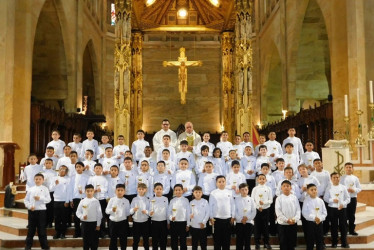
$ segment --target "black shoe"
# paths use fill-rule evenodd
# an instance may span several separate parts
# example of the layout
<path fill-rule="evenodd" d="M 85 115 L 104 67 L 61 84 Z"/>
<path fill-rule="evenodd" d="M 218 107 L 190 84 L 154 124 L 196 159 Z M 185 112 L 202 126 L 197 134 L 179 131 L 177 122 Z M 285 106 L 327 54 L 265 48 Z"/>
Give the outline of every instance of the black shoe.
<path fill-rule="evenodd" d="M 255 249 L 258 250 L 260 249 L 260 245 L 258 244 L 256 244 Z"/>
<path fill-rule="evenodd" d="M 349 233 L 351 234 L 349 235 L 358 236 L 358 233 L 355 231 Z"/>
<path fill-rule="evenodd" d="M 62 239 L 66 239 L 66 238 L 65 234 L 61 234 L 60 237 Z"/>
<path fill-rule="evenodd" d="M 273 248 L 269 245 L 271 244 L 264 244 L 264 248 L 270 250 Z"/>
<path fill-rule="evenodd" d="M 57 234 L 53 236 L 53 239 L 59 239 L 61 237 Z"/>
<path fill-rule="evenodd" d="M 342 244 L 341 247 L 344 248 L 350 248 L 350 245 L 348 244 Z"/>
<path fill-rule="evenodd" d="M 337 248 L 337 244 L 333 244 L 332 243 L 331 248 Z"/>

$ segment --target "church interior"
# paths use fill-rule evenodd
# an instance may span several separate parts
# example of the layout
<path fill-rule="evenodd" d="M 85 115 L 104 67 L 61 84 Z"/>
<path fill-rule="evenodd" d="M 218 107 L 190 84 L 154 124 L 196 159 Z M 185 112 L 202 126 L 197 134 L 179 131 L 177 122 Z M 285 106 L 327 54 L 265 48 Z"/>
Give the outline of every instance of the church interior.
<path fill-rule="evenodd" d="M 137 131 L 141 128 L 152 147 L 152 139 L 159 130 L 163 119 L 169 119 L 171 129 L 178 135 L 185 131 L 185 122 L 192 121 L 194 131 L 202 137 L 205 132 L 210 133 L 212 143 L 219 143 L 222 131 L 228 131 L 230 141 L 234 144 L 235 137 L 249 131 L 253 145 L 259 144 L 258 135 L 275 132 L 280 143 L 288 137 L 288 129 L 293 127 L 304 145 L 308 141 L 313 142 L 315 151 L 320 155 L 326 170 L 343 175 L 345 162 L 354 163 L 354 173 L 359 179 L 363 189 L 359 194 L 356 221 L 360 237 L 348 237 L 348 241 L 359 249 L 374 245 L 374 166 L 374 106 L 373 95 L 374 65 L 374 34 L 371 29 L 374 24 L 374 1 L 363 0 L 80 0 L 2 0 L 0 4 L 0 158 L 0 207 L 4 207 L 5 187 L 11 182 L 17 185 L 16 209 L 0 208 L 0 247 L 23 247 L 26 234 L 27 211 L 21 204 L 26 193 L 19 177 L 26 166 L 29 154 L 35 153 L 39 160 L 43 158 L 53 130 L 60 130 L 60 139 L 66 143 L 71 142 L 75 133 L 80 133 L 84 141 L 88 128 L 94 131 L 96 140 L 100 141 L 102 135 L 109 135 L 111 145 L 116 145 L 118 135 L 124 135 L 125 144 L 129 146 L 137 139 Z M 82 243 L 74 238 L 66 243 L 50 240 L 50 247 L 81 247 Z M 103 247 L 110 241 L 104 241 L 99 243 Z M 278 244 L 274 236 L 271 244 Z M 47 229 L 48 238 L 53 233 Z"/>

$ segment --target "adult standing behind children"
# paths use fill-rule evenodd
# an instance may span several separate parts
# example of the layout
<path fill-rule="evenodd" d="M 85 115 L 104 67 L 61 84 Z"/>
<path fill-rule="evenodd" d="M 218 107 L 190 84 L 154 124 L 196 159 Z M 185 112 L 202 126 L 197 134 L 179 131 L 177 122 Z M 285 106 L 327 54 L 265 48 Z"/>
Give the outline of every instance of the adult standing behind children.
<path fill-rule="evenodd" d="M 163 146 L 163 136 L 167 134 L 168 135 L 171 137 L 171 143 L 169 144 L 175 148 L 177 144 L 177 137 L 175 132 L 171 130 L 170 129 L 170 122 L 168 119 L 164 119 L 162 122 L 162 126 L 161 124 L 162 129 L 155 134 L 153 138 L 153 147 L 155 152 L 157 152 L 159 148 Z"/>
<path fill-rule="evenodd" d="M 179 135 L 178 139 L 179 145 L 181 141 L 185 140 L 188 142 L 188 146 L 187 150 L 191 152 L 193 151 L 194 147 L 198 145 L 201 141 L 201 136 L 197 133 L 194 131 L 192 122 L 189 121 L 185 123 L 185 132 L 184 132 Z"/>

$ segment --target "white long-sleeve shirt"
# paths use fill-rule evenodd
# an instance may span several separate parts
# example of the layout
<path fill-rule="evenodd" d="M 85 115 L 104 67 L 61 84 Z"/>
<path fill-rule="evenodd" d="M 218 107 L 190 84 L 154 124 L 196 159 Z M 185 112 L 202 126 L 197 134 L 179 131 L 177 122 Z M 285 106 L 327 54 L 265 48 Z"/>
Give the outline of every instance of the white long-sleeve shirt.
<path fill-rule="evenodd" d="M 317 217 L 323 222 L 326 218 L 327 214 L 327 210 L 325 206 L 324 201 L 318 197 L 312 199 L 309 195 L 304 201 L 302 209 L 302 214 L 307 221 L 315 221 L 316 216 Z"/>
<path fill-rule="evenodd" d="M 192 194 L 192 189 L 195 187 L 196 183 L 195 175 L 191 171 L 187 169 L 188 170 L 178 170 L 174 175 L 172 178 L 171 183 L 171 187 L 174 187 L 176 183 L 177 184 L 182 184 L 184 188 L 187 188 L 187 191 L 182 195 L 184 196 L 188 196 Z"/>
<path fill-rule="evenodd" d="M 211 159 L 214 167 L 214 172 L 218 174 L 218 175 L 222 175 L 226 176 L 226 167 L 225 162 L 223 158 L 213 158 Z"/>
<path fill-rule="evenodd" d="M 176 154 L 176 162 L 177 166 L 179 165 L 179 161 L 183 158 L 186 158 L 188 160 L 189 166 L 188 164 L 188 169 L 190 170 L 194 169 L 196 164 L 195 162 L 195 158 L 193 154 L 194 153 L 192 153 L 188 151 L 184 152 L 181 151 Z M 179 169 L 178 166 L 177 169 Z"/>
<path fill-rule="evenodd" d="M 50 194 L 48 188 L 42 185 L 38 186 L 34 186 L 30 188 L 29 189 L 26 194 L 26 196 L 24 200 L 25 207 L 30 210 L 33 206 L 35 210 L 46 210 L 46 204 L 50 202 L 51 202 Z M 39 196 L 39 200 L 35 200 L 35 196 Z"/>
<path fill-rule="evenodd" d="M 229 153 L 230 150 L 233 149 L 233 146 L 231 142 L 227 141 L 225 142 L 221 141 L 217 143 L 216 147 L 220 148 L 222 152 L 222 157 L 228 157 Z"/>
<path fill-rule="evenodd" d="M 57 170 L 59 170 L 60 166 L 64 165 L 67 166 L 71 164 L 71 160 L 69 156 L 62 156 L 64 157 L 60 157 L 58 160 L 57 164 L 55 168 Z"/>
<path fill-rule="evenodd" d="M 124 145 L 118 145 L 113 148 L 113 154 L 117 159 L 120 162 L 118 163 L 123 163 L 124 159 L 124 153 L 129 150 L 130 150 L 128 146 L 123 144 Z M 120 154 L 123 153 L 123 155 Z"/>
<path fill-rule="evenodd" d="M 260 184 L 253 188 L 251 196 L 254 200 L 256 205 L 257 210 L 258 209 L 261 207 L 264 209 L 266 209 L 270 207 L 270 206 L 273 202 L 273 194 L 271 188 L 266 185 L 260 185 Z M 260 206 L 260 202 L 261 201 L 265 204 L 261 205 Z"/>
<path fill-rule="evenodd" d="M 87 222 L 96 222 L 96 226 L 100 226 L 102 217 L 102 212 L 100 204 L 98 200 L 94 198 L 87 198 L 87 197 L 80 201 L 80 202 L 77 209 L 76 214 L 78 218 L 82 221 Z M 84 219 L 84 216 L 87 216 L 87 219 Z"/>
<path fill-rule="evenodd" d="M 295 136 L 293 137 L 288 137 L 285 139 L 284 140 L 282 144 L 283 151 L 285 154 L 285 145 L 288 143 L 292 143 L 293 145 L 293 151 L 292 153 L 296 155 L 298 163 L 299 163 L 300 156 L 304 153 L 304 151 L 300 138 L 299 138 Z"/>
<path fill-rule="evenodd" d="M 83 141 L 82 146 L 82 154 L 84 155 L 86 151 L 87 150 L 89 149 L 93 151 L 94 153 L 92 160 L 96 160 L 100 152 L 99 150 L 99 146 L 97 140 L 94 139 L 90 140 L 87 139 Z"/>
<path fill-rule="evenodd" d="M 34 177 L 36 174 L 42 172 L 43 169 L 41 165 L 36 164 L 34 165 L 28 165 L 25 167 L 23 176 L 21 178 L 24 182 L 26 179 L 26 191 L 28 191 L 31 187 L 35 186 Z"/>
<path fill-rule="evenodd" d="M 142 172 L 137 176 L 136 181 L 136 185 L 137 187 L 139 183 L 144 183 L 147 187 L 147 191 L 146 196 L 149 198 L 153 197 L 153 177 L 149 172 L 143 173 L 145 172 Z"/>
<path fill-rule="evenodd" d="M 320 159 L 320 157 L 318 153 L 313 151 L 309 152 L 308 151 L 304 153 L 301 156 L 300 164 L 304 164 L 308 166 L 313 166 L 313 161 L 316 159 Z"/>
<path fill-rule="evenodd" d="M 100 188 L 101 191 L 94 194 L 94 197 L 99 200 L 102 200 L 107 198 L 108 182 L 106 178 L 104 176 L 100 175 L 96 175 L 92 177 L 91 176 L 88 182 L 88 184 L 92 184 L 93 185 L 95 190 L 97 190 Z"/>
<path fill-rule="evenodd" d="M 209 219 L 210 215 L 210 211 L 208 201 L 204 199 L 201 198 L 200 200 L 193 199 L 190 203 L 190 214 L 193 214 L 193 218 L 189 220 L 189 223 L 188 223 L 191 227 L 200 229 L 200 223 L 204 223 L 204 228 L 206 224 Z"/>
<path fill-rule="evenodd" d="M 171 142 L 170 140 L 170 145 L 175 148 L 176 148 L 177 144 L 177 137 L 175 132 L 169 129 L 166 131 L 165 131 L 162 129 L 156 133 L 153 138 L 153 143 L 154 151 L 158 152 L 159 148 L 163 146 L 163 136 L 167 134 L 168 135 L 170 136 Z"/>
<path fill-rule="evenodd" d="M 207 142 L 202 141 L 197 144 L 197 146 L 195 146 L 193 151 L 196 156 L 201 156 L 201 147 L 205 145 L 208 146 L 209 150 L 208 156 L 212 156 L 213 155 L 213 151 L 215 147 L 215 145 L 213 143 Z"/>
<path fill-rule="evenodd" d="M 316 177 L 320 184 L 317 188 L 318 194 L 319 197 L 323 197 L 327 188 L 329 187 L 331 183 L 330 178 L 330 174 L 328 171 L 324 170 L 320 171 L 322 172 L 317 172 L 316 170 L 309 175 Z"/>
<path fill-rule="evenodd" d="M 284 225 L 288 225 L 287 220 L 291 219 L 295 220 L 296 224 L 301 217 L 301 211 L 298 199 L 295 195 L 291 194 L 287 195 L 282 194 L 276 199 L 275 206 L 275 210 L 278 224 Z"/>
<path fill-rule="evenodd" d="M 116 188 L 116 185 L 119 184 L 123 184 L 123 180 L 119 177 L 118 176 L 116 177 L 111 177 L 107 179 L 108 181 L 108 187 L 107 196 L 108 198 L 112 198 L 116 196 L 115 192 Z"/>
<path fill-rule="evenodd" d="M 291 194 L 295 195 L 298 199 L 299 199 L 301 195 L 301 193 L 300 189 L 298 185 L 295 181 L 291 180 L 290 183 L 291 181 L 291 189 L 292 187 Z M 278 182 L 278 185 L 276 191 L 276 196 L 278 196 L 279 197 L 282 193 L 281 187 L 283 180 L 285 180 L 286 179 L 282 179 L 282 180 Z"/>
<path fill-rule="evenodd" d="M 143 158 L 145 157 L 144 150 L 146 146 L 149 146 L 149 142 L 142 139 L 143 140 L 138 139 L 132 143 L 132 146 L 131 151 L 133 155 L 135 160 L 138 161 Z"/>
<path fill-rule="evenodd" d="M 169 174 L 165 173 L 161 174 L 155 174 L 153 178 L 153 187 L 155 183 L 161 183 L 163 186 L 163 194 L 165 195 L 169 193 L 170 191 L 171 176 Z"/>
<path fill-rule="evenodd" d="M 246 182 L 245 176 L 241 173 L 237 173 L 231 172 L 233 173 L 229 173 L 226 177 L 226 189 L 230 190 L 232 193 L 233 197 L 237 197 L 241 194 L 238 193 L 237 195 L 236 191 L 237 190 L 239 190 L 239 185 Z M 232 190 L 232 186 L 236 186 L 236 190 L 235 191 L 233 188 Z"/>
<path fill-rule="evenodd" d="M 246 224 L 251 223 L 249 224 L 254 224 L 253 218 L 254 219 L 256 215 L 256 205 L 252 197 L 247 196 L 245 197 L 240 196 L 236 198 L 235 199 L 235 215 L 236 223 L 242 223 L 241 220 L 242 220 L 244 216 L 246 216 L 248 220 L 247 219 Z"/>
<path fill-rule="evenodd" d="M 187 198 L 183 197 L 174 197 L 170 202 L 169 206 L 168 207 L 168 216 L 170 221 L 172 221 L 172 218 L 175 217 L 175 222 L 180 222 L 184 221 L 188 222 L 189 221 L 190 209 L 189 202 Z"/>
<path fill-rule="evenodd" d="M 297 175 L 298 171 L 297 169 L 299 164 L 298 158 L 296 154 L 287 154 L 287 153 L 282 156 L 283 160 L 284 158 L 285 163 L 285 167 L 287 167 L 289 163 L 291 168 L 292 167 L 294 175 Z"/>
<path fill-rule="evenodd" d="M 137 180 L 138 172 L 137 174 L 136 170 L 130 169 L 132 170 L 126 170 L 126 169 L 120 173 L 124 178 L 124 183 L 126 187 L 125 192 L 126 195 L 133 195 L 137 193 Z"/>
<path fill-rule="evenodd" d="M 256 160 L 256 172 L 259 173 L 261 172 L 261 165 L 264 163 L 268 163 L 270 168 L 271 166 L 270 160 L 268 156 L 258 156 Z"/>
<path fill-rule="evenodd" d="M 155 213 L 151 216 L 150 216 L 152 221 L 163 221 L 167 220 L 168 222 L 168 209 L 169 203 L 167 198 L 163 196 L 159 197 L 155 196 L 150 201 L 150 211 L 152 211 Z"/>
<path fill-rule="evenodd" d="M 162 159 L 162 151 L 165 149 L 169 150 L 170 156 L 170 160 L 176 163 L 177 161 L 175 148 L 171 146 L 167 147 L 166 148 L 163 144 L 162 146 L 160 146 L 157 152 L 157 161 L 163 160 Z"/>
<path fill-rule="evenodd" d="M 82 154 L 82 144 L 81 142 L 77 143 L 73 142 L 70 142 L 69 144 L 68 142 L 68 146 L 70 146 L 72 151 L 76 151 L 78 155 L 79 159 L 84 159 L 84 151 Z"/>
<path fill-rule="evenodd" d="M 198 186 L 202 187 L 203 193 L 205 195 L 210 195 L 211 192 L 217 188 L 216 185 L 216 177 L 219 175 L 216 173 L 204 173 L 200 175 L 198 182 Z"/>
<path fill-rule="evenodd" d="M 246 179 L 255 179 L 256 175 L 256 157 L 254 157 L 253 155 L 247 156 L 248 155 L 244 155 L 241 160 L 241 165 L 243 173 Z M 251 170 L 254 172 L 251 175 L 247 173 Z"/>
<path fill-rule="evenodd" d="M 350 197 L 352 198 L 356 198 L 358 193 L 362 191 L 361 186 L 358 178 L 354 175 L 345 175 L 341 177 L 340 182 L 340 183 L 344 185 L 347 189 L 351 188 L 355 191 L 353 193 L 349 193 Z"/>
<path fill-rule="evenodd" d="M 65 142 L 59 139 L 57 141 L 53 140 L 48 143 L 47 146 L 48 147 L 53 147 L 54 149 L 54 155 L 57 155 L 58 157 L 62 157 L 64 156 L 63 151 L 64 146 L 66 145 Z"/>
<path fill-rule="evenodd" d="M 235 218 L 235 207 L 234 198 L 231 191 L 227 189 L 215 189 L 215 190 L 211 192 L 209 199 L 210 211 L 210 218 L 217 218 L 222 219 Z"/>
<path fill-rule="evenodd" d="M 348 203 L 350 203 L 350 196 L 345 186 L 341 184 L 337 185 L 330 185 L 327 189 L 324 196 L 324 201 L 328 203 L 328 206 L 333 208 L 337 208 L 341 205 L 343 205 L 343 208 L 346 208 Z M 334 199 L 338 199 L 339 200 L 337 204 L 336 202 L 335 204 Z"/>
<path fill-rule="evenodd" d="M 47 187 L 50 191 L 50 192 L 54 192 L 50 190 L 51 184 L 52 180 L 53 182 L 54 177 L 58 176 L 57 175 L 57 172 L 55 170 L 49 169 L 45 169 L 42 173 L 44 177 L 44 180 L 43 185 Z"/>
<path fill-rule="evenodd" d="M 81 199 L 85 197 L 85 191 L 84 193 L 85 187 L 89 181 L 89 177 L 85 174 L 76 174 L 70 178 L 69 187 L 68 189 L 69 199 L 71 201 L 74 199 Z M 82 190 L 82 194 L 81 195 L 79 191 L 80 189 Z"/>
<path fill-rule="evenodd" d="M 195 171 L 198 176 L 200 176 L 202 173 L 204 169 L 205 165 L 205 163 L 209 161 L 212 162 L 212 157 L 208 156 L 199 156 L 197 160 L 195 166 Z"/>
<path fill-rule="evenodd" d="M 136 222 L 140 223 L 145 222 L 148 220 L 149 216 L 149 209 L 150 207 L 149 200 L 147 197 L 138 195 L 138 196 L 133 199 L 131 203 L 131 204 L 130 214 L 132 214 L 133 221 Z M 135 206 L 136 207 L 139 209 L 136 211 L 134 211 Z M 144 209 L 146 212 L 144 215 L 142 212 Z"/>
<path fill-rule="evenodd" d="M 318 179 L 313 176 L 308 176 L 307 178 L 301 177 L 299 178 L 297 182 L 300 189 L 301 195 L 299 199 L 300 202 L 303 202 L 306 197 L 309 196 L 307 192 L 308 191 L 302 191 L 302 188 L 305 187 L 305 188 L 310 184 L 315 184 L 317 188 L 317 190 L 320 184 L 318 180 Z"/>
<path fill-rule="evenodd" d="M 62 177 L 58 176 L 56 176 L 51 180 L 50 187 L 50 191 L 53 192 L 54 201 L 58 201 L 60 202 L 64 201 L 65 203 L 69 203 L 69 191 L 68 193 L 70 180 L 67 176 Z M 56 185 L 56 181 L 57 179 L 59 183 L 57 184 Z"/>
<path fill-rule="evenodd" d="M 111 221 L 118 222 L 125 220 L 127 220 L 127 218 L 130 214 L 130 205 L 129 201 L 125 198 L 112 197 L 111 199 L 110 199 L 105 211 L 109 216 L 109 218 Z M 113 211 L 113 207 L 116 207 L 116 211 L 114 213 Z"/>

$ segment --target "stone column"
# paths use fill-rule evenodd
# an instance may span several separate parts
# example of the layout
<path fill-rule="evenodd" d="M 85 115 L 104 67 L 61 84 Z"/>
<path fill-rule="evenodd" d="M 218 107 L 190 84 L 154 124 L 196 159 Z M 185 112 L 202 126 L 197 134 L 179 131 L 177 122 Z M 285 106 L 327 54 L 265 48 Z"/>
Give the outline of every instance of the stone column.
<path fill-rule="evenodd" d="M 235 97 L 234 74 L 233 60 L 234 52 L 234 36 L 233 32 L 223 32 L 222 37 L 222 87 L 223 105 L 222 114 L 224 130 L 228 132 L 230 137 L 233 139 L 235 135 Z"/>
<path fill-rule="evenodd" d="M 124 135 L 126 144 L 128 145 L 130 140 L 130 115 L 131 111 L 130 100 L 130 87 L 131 65 L 131 48 L 130 44 L 131 40 L 131 0 L 115 0 L 116 16 L 115 37 L 114 62 L 114 83 L 115 97 L 114 106 L 115 110 L 114 133 L 115 139 L 119 134 Z"/>
<path fill-rule="evenodd" d="M 131 135 L 133 140 L 136 140 L 136 131 L 142 128 L 143 118 L 143 107 L 142 98 L 143 86 L 142 82 L 143 78 L 142 71 L 142 56 L 143 36 L 141 32 L 135 32 L 132 37 L 132 70 L 131 87 L 132 113 L 131 111 L 132 130 Z"/>
<path fill-rule="evenodd" d="M 236 58 L 235 63 L 236 67 L 235 72 L 235 82 L 236 90 L 235 94 L 236 104 L 236 133 L 241 135 L 245 132 L 251 133 L 252 127 L 252 70 L 253 66 L 252 49 L 252 35 L 253 31 L 252 22 L 252 5 L 250 0 L 236 0 L 236 10 L 235 41 L 235 54 Z"/>

